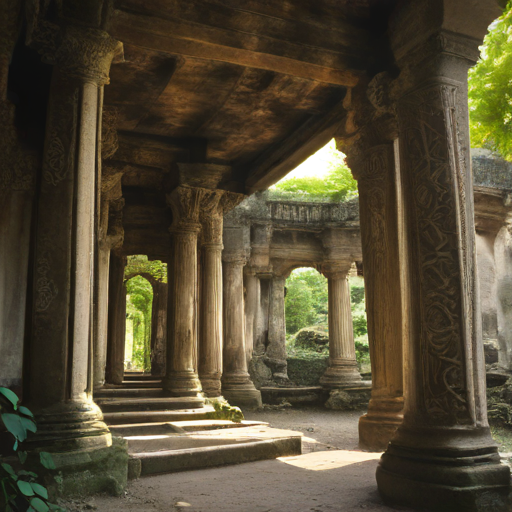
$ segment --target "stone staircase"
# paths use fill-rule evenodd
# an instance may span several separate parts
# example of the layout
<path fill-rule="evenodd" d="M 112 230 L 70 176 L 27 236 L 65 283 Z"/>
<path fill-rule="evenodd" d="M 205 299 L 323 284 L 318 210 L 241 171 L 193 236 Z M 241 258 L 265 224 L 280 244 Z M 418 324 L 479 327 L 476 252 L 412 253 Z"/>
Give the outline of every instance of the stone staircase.
<path fill-rule="evenodd" d="M 94 392 L 96 402 L 100 407 L 113 435 L 123 437 L 128 444 L 129 460 L 129 478 L 135 478 L 148 475 L 246 462 L 302 454 L 302 433 L 270 428 L 266 423 L 250 421 L 235 422 L 221 417 L 227 413 L 220 411 L 200 397 L 168 397 L 164 395 L 160 381 L 149 375 L 131 373 L 126 373 L 122 386 L 107 386 Z"/>

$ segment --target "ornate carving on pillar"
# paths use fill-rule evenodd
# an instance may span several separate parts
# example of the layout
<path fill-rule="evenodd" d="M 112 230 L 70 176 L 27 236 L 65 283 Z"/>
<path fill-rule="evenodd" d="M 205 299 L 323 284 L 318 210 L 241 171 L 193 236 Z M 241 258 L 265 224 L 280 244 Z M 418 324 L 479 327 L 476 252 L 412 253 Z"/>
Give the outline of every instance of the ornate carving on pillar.
<path fill-rule="evenodd" d="M 502 465 L 487 423 L 484 368 L 477 281 L 476 283 L 472 179 L 469 156 L 467 93 L 467 69 L 477 55 L 478 40 L 449 31 L 452 20 L 447 12 L 441 26 L 434 32 L 428 10 L 416 12 L 412 4 L 400 6 L 405 14 L 395 19 L 396 26 L 392 26 L 393 47 L 401 73 L 394 87 L 400 136 L 400 196 L 404 203 L 402 253 L 407 269 L 406 295 L 408 336 L 405 352 L 406 359 L 404 420 L 383 456 L 377 471 L 377 480 L 380 492 L 388 502 L 434 510 L 454 510 L 462 507 L 468 510 L 479 510 L 483 504 L 492 502 L 494 510 L 507 510 L 510 487 L 510 470 Z M 399 24 L 408 16 L 418 14 L 416 34 L 412 40 L 402 40 L 409 28 Z M 460 16 L 470 17 L 479 8 L 476 4 L 461 10 Z M 474 26 L 484 23 L 479 17 Z M 455 27 L 462 26 L 458 16 Z"/>

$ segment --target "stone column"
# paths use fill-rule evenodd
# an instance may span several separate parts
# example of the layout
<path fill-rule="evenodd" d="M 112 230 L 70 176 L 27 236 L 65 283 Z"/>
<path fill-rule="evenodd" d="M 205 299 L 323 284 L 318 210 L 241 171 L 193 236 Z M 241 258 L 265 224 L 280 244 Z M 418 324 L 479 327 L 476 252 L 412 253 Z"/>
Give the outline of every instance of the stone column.
<path fill-rule="evenodd" d="M 201 244 L 202 256 L 202 275 L 200 315 L 199 362 L 199 375 L 203 390 L 208 397 L 221 397 L 222 359 L 222 303 L 223 299 L 222 272 L 222 255 L 223 209 L 220 203 L 223 191 L 213 191 L 202 205 L 202 224 L 203 228 Z"/>
<path fill-rule="evenodd" d="M 121 385 L 124 379 L 125 336 L 126 334 L 126 287 L 124 283 L 124 274 L 126 263 L 126 257 L 120 255 L 115 252 L 111 252 L 110 257 L 110 264 L 108 310 L 108 333 L 106 375 L 106 382 L 110 384 Z"/>
<path fill-rule="evenodd" d="M 246 355 L 248 366 L 252 358 L 255 344 L 255 334 L 257 330 L 257 326 L 259 321 L 260 307 L 260 281 L 257 275 L 250 267 L 246 266 L 244 273 L 245 301 L 245 329 Z"/>
<path fill-rule="evenodd" d="M 155 281 L 153 285 L 153 297 L 151 335 L 151 374 L 157 377 L 161 377 L 165 375 L 166 362 L 167 328 L 168 292 L 168 284 L 160 281 Z"/>
<path fill-rule="evenodd" d="M 394 140 L 398 137 L 395 118 L 382 110 L 388 106 L 375 101 L 374 96 L 370 94 L 377 117 L 368 130 L 361 130 L 358 140 L 353 147 L 351 139 L 337 139 L 338 147 L 347 154 L 347 161 L 358 183 L 361 232 L 369 345 L 372 371 L 372 392 L 367 414 L 361 417 L 359 424 L 359 442 L 361 447 L 374 450 L 384 450 L 403 419 L 403 352 L 402 302 L 400 260 L 398 236 L 399 232 Z M 376 76 L 370 85 L 369 92 L 383 87 L 387 77 L 382 74 Z"/>
<path fill-rule="evenodd" d="M 168 302 L 168 338 L 166 375 L 163 381 L 164 391 L 171 396 L 197 396 L 201 391 L 201 384 L 198 377 L 196 364 L 197 356 L 197 332 L 196 328 L 198 279 L 197 272 L 197 253 L 198 237 L 201 227 L 199 220 L 200 206 L 209 192 L 205 189 L 185 186 L 180 186 L 167 196 L 173 215 L 173 223 L 170 229 L 172 244 L 172 254 L 168 270 L 169 291 Z"/>
<path fill-rule="evenodd" d="M 249 254 L 244 244 L 244 228 L 224 228 L 224 237 L 226 248 L 223 253 L 223 279 L 224 343 L 222 389 L 224 397 L 233 405 L 244 406 L 251 408 L 256 408 L 262 405 L 261 394 L 254 386 L 249 376 L 246 356 L 245 339 L 245 326 L 243 272 L 244 266 L 247 262 Z"/>
<path fill-rule="evenodd" d="M 48 444 L 54 449 L 65 450 L 82 447 L 100 447 L 111 445 L 111 436 L 103 422 L 101 412 L 91 399 L 91 306 L 94 252 L 94 208 L 100 87 L 108 81 L 108 73 L 111 61 L 120 44 L 101 31 L 68 25 L 61 29 L 61 42 L 52 57 L 55 63 L 48 107 L 45 149 L 38 205 L 34 285 L 33 330 L 30 343 L 30 404 L 35 411 L 38 422 L 37 441 L 43 445 Z"/>
<path fill-rule="evenodd" d="M 400 171 L 405 229 L 402 242 L 408 268 L 407 280 L 408 332 L 404 358 L 406 362 L 404 419 L 383 456 L 377 471 L 379 491 L 387 502 L 439 511 L 468 510 L 509 510 L 505 502 L 510 491 L 510 469 L 502 464 L 488 426 L 479 293 L 475 265 L 472 174 L 470 160 L 467 97 L 467 69 L 478 56 L 478 46 L 490 20 L 490 2 L 462 3 L 453 12 L 441 2 L 430 8 L 439 10 L 439 17 L 434 17 L 428 8 L 416 10 L 416 3 L 402 4 L 400 14 L 389 29 L 395 36 L 393 47 L 402 78 L 396 85 L 397 108 L 400 138 Z M 454 33 L 459 27 L 480 28 L 479 40 Z"/>
<path fill-rule="evenodd" d="M 349 388 L 361 385 L 361 376 L 358 370 L 357 366 L 353 333 L 353 328 L 350 298 L 350 289 L 348 281 L 348 273 L 350 269 L 350 264 L 343 266 L 324 266 L 321 271 L 328 279 L 328 314 L 329 336 L 329 366 L 320 380 L 320 384 L 327 389 L 338 389 Z"/>
<path fill-rule="evenodd" d="M 278 274 L 274 274 L 270 286 L 269 320 L 268 327 L 268 343 L 265 362 L 272 370 L 273 378 L 278 384 L 285 384 L 289 382 L 287 371 L 286 346 L 285 300 L 285 289 L 286 277 Z"/>

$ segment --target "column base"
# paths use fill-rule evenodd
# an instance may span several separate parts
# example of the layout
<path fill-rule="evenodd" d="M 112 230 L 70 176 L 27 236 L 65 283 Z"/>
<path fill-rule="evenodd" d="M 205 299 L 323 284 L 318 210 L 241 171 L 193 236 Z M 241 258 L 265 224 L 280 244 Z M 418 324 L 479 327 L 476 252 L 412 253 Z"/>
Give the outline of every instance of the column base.
<path fill-rule="evenodd" d="M 359 446 L 363 449 L 373 451 L 385 451 L 388 445 L 403 420 L 403 397 L 397 398 L 372 398 L 369 403 L 368 412 L 359 419 Z"/>
<path fill-rule="evenodd" d="M 90 399 L 63 402 L 50 407 L 38 410 L 35 406 L 34 411 L 38 431 L 28 440 L 24 444 L 28 450 L 37 449 L 43 449 L 47 451 L 53 451 L 66 452 L 76 450 L 106 448 L 112 446 L 112 439 L 109 429 L 103 421 L 103 416 L 99 407 Z"/>
<path fill-rule="evenodd" d="M 339 361 L 331 362 L 324 374 L 320 379 L 319 383 L 326 389 L 341 389 L 355 387 L 362 385 L 362 378 L 358 370 L 356 361 L 346 360 L 348 361 Z"/>
<path fill-rule="evenodd" d="M 222 383 L 222 389 L 223 395 L 230 404 L 234 406 L 256 409 L 262 406 L 261 392 L 256 389 L 250 378 L 248 373 L 242 373 L 238 374 L 230 374 L 224 375 Z"/>
<path fill-rule="evenodd" d="M 167 396 L 180 397 L 196 397 L 202 390 L 201 383 L 196 372 L 190 371 L 185 371 L 181 372 L 172 372 L 164 378 L 162 387 L 164 392 Z"/>
<path fill-rule="evenodd" d="M 207 398 L 218 398 L 222 396 L 221 387 L 221 380 L 220 375 L 217 377 L 209 377 L 211 376 L 204 377 L 200 377 L 200 380 L 203 392 Z"/>
<path fill-rule="evenodd" d="M 461 427 L 446 429 L 412 429 L 400 427 L 395 437 L 382 457 L 376 475 L 379 491 L 386 503 L 439 512 L 481 512 L 486 511 L 501 512 L 510 511 L 509 493 L 511 493 L 509 468 L 500 463 L 500 458 L 488 428 L 472 429 Z"/>

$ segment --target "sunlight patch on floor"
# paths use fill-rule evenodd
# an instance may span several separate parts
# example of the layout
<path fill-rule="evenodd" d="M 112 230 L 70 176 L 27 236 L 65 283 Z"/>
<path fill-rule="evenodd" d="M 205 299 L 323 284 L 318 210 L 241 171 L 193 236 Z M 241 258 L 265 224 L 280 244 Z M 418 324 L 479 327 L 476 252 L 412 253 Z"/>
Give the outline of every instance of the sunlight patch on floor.
<path fill-rule="evenodd" d="M 281 457 L 276 460 L 280 461 L 298 468 L 316 471 L 321 471 L 339 468 L 350 465 L 372 460 L 380 459 L 382 452 L 366 452 L 343 450 L 334 450 L 332 451 L 313 452 L 304 455 L 287 457 Z"/>

